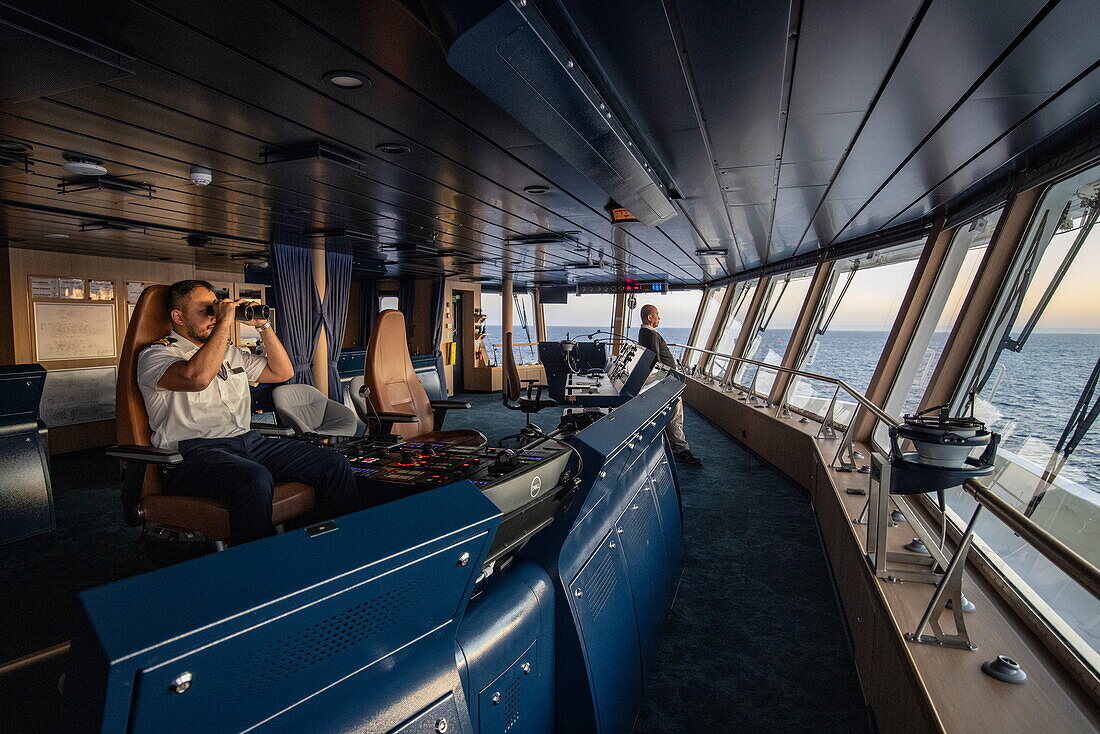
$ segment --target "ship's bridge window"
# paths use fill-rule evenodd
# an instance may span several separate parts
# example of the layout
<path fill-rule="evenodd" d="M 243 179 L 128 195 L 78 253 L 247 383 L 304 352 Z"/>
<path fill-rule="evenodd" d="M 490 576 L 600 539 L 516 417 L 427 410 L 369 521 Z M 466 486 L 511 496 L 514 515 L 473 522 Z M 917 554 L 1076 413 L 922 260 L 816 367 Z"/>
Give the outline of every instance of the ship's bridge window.
<path fill-rule="evenodd" d="M 663 294 L 639 295 L 636 300 L 636 307 L 629 317 L 626 336 L 630 339 L 637 339 L 640 326 L 640 312 L 643 305 L 651 304 L 658 308 L 660 319 L 659 331 L 668 344 L 687 344 L 702 297 L 702 290 L 693 289 L 682 291 L 672 291 Z M 682 359 L 684 349 L 670 346 L 670 350 L 675 358 Z"/>
<path fill-rule="evenodd" d="M 702 305 L 702 315 L 698 323 L 698 327 L 691 342 L 691 346 L 700 349 L 706 349 L 720 307 L 726 292 L 727 286 L 707 288 Z M 706 361 L 697 353 L 693 353 L 689 358 L 689 364 L 702 364 Z"/>
<path fill-rule="evenodd" d="M 916 267 L 923 246 L 921 242 L 906 244 L 834 262 L 825 296 L 819 303 L 809 338 L 804 341 L 801 358 L 796 364 L 802 370 L 841 379 L 860 394 L 866 392 Z M 786 397 L 789 405 L 818 417 L 824 416 L 836 390 L 833 384 L 799 378 L 792 381 Z M 847 426 L 855 413 L 856 403 L 841 391 L 834 407 L 833 422 Z"/>
<path fill-rule="evenodd" d="M 760 309 L 757 330 L 745 352 L 748 359 L 780 366 L 789 343 L 796 320 L 804 305 L 814 271 L 811 268 L 773 277 L 769 286 L 770 291 Z M 759 395 L 766 397 L 770 392 L 776 376 L 775 372 L 764 368 L 758 369 L 754 366 L 741 367 L 734 381 L 749 388 Z"/>
<path fill-rule="evenodd" d="M 542 307 L 547 341 L 562 341 L 568 336 L 577 341 L 589 341 L 596 339 L 607 341 L 611 328 L 615 299 L 613 294 L 589 294 L 579 295 L 571 294 L 565 304 L 556 304 L 544 303 Z M 586 336 L 598 331 L 603 333 L 590 337 Z"/>
<path fill-rule="evenodd" d="M 985 481 L 992 490 L 1091 563 L 1100 566 L 1100 437 L 1096 421 L 1100 408 L 1100 303 L 1096 277 L 1100 270 L 1100 166 L 1053 184 L 1042 199 L 1019 246 L 988 331 L 952 405 L 956 414 L 970 411 L 1002 436 L 995 473 Z M 1100 617 L 1095 599 L 1002 523 L 988 516 L 978 519 L 979 546 L 994 565 L 1096 672 L 1100 667 Z M 956 523 L 971 515 L 973 499 L 959 490 L 948 491 L 948 507 Z"/>
<path fill-rule="evenodd" d="M 941 269 L 943 277 L 939 278 L 930 296 L 924 320 L 914 337 L 895 383 L 894 391 L 887 405 L 887 412 L 894 415 L 915 413 L 919 408 L 930 380 L 937 367 L 948 337 L 960 313 L 964 300 L 969 292 L 1004 209 L 997 209 L 961 225 L 957 228 Z M 881 447 L 887 445 L 888 439 L 884 426 L 880 426 L 875 438 Z"/>
<path fill-rule="evenodd" d="M 515 292 L 513 296 L 513 355 L 517 364 L 537 364 L 537 334 L 536 315 L 531 294 Z M 502 353 L 503 343 L 501 294 L 482 291 L 481 297 L 481 308 L 486 317 L 484 324 L 486 335 L 484 339 L 484 345 L 492 365 L 497 366 L 502 365 Z"/>
<path fill-rule="evenodd" d="M 758 281 L 743 281 L 734 285 L 735 290 L 720 329 L 718 339 L 713 350 L 722 354 L 731 355 L 742 330 L 750 306 L 757 288 Z M 706 364 L 706 372 L 716 378 L 724 378 L 730 359 L 711 355 Z"/>

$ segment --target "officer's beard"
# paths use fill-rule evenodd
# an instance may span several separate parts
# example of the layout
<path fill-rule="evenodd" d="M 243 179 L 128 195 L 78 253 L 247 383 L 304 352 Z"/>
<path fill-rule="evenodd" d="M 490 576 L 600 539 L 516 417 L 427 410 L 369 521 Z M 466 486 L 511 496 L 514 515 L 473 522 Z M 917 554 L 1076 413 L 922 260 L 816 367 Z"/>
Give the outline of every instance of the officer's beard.
<path fill-rule="evenodd" d="M 213 332 L 213 328 L 212 326 L 204 330 L 197 330 L 193 327 L 189 325 L 187 328 L 187 337 L 195 342 L 204 343 L 207 341 Z"/>

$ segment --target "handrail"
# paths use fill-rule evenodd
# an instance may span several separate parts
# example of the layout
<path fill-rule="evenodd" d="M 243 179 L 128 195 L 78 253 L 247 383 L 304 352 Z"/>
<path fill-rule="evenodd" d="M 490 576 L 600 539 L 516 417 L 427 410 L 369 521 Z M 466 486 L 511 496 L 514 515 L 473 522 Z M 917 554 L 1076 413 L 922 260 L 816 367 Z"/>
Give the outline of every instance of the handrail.
<path fill-rule="evenodd" d="M 1096 598 L 1100 600 L 1100 570 L 1033 521 L 990 490 L 981 482 L 976 479 L 967 479 L 963 485 L 963 490 L 972 495 L 974 499 L 1074 581 Z"/>
<path fill-rule="evenodd" d="M 1006 526 L 1095 598 L 1100 599 L 1100 569 L 990 490 L 977 479 L 967 479 L 961 487 Z M 771 370 L 818 380 L 837 385 L 838 389 L 844 389 L 864 407 L 881 420 L 895 427 L 899 423 L 842 380 L 799 370 L 772 365 L 754 360 L 734 357 L 711 350 L 670 343 L 669 347 L 677 347 Z M 847 433 L 841 443 L 850 443 Z"/>
<path fill-rule="evenodd" d="M 901 425 L 899 421 L 886 413 L 862 394 L 840 379 L 771 364 L 745 358 L 735 357 L 711 350 L 679 344 L 669 344 L 668 347 L 678 347 L 688 350 L 695 351 L 748 365 L 753 365 L 770 370 L 817 380 L 836 385 L 847 392 L 861 405 L 877 418 L 891 426 Z"/>

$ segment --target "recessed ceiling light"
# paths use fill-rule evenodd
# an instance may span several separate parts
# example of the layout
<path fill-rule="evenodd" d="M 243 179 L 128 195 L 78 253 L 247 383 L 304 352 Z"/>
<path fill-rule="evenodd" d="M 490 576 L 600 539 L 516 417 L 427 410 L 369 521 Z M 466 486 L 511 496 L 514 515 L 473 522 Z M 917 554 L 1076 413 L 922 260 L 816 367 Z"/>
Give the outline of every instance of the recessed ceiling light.
<path fill-rule="evenodd" d="M 102 161 L 91 157 L 79 154 L 68 153 L 64 154 L 65 162 L 62 167 L 67 171 L 74 174 L 84 176 L 102 176 L 107 174 L 107 170 Z"/>
<path fill-rule="evenodd" d="M 542 195 L 548 193 L 550 189 L 548 185 L 531 185 L 524 187 L 523 191 L 528 194 L 535 195 Z"/>
<path fill-rule="evenodd" d="M 335 70 L 325 73 L 323 77 L 325 81 L 337 87 L 344 89 L 358 89 L 370 86 L 371 82 L 368 77 L 358 72 L 343 70 Z"/>
<path fill-rule="evenodd" d="M 376 150 L 387 155 L 399 155 L 409 153 L 410 149 L 408 146 L 396 143 L 384 143 L 376 146 Z"/>
<path fill-rule="evenodd" d="M 311 213 L 309 209 L 303 208 L 293 208 L 289 210 L 288 209 L 288 213 L 295 215 L 308 215 Z"/>
<path fill-rule="evenodd" d="M 696 256 L 702 256 L 724 257 L 728 255 L 728 248 L 719 248 L 709 249 L 703 248 L 705 249 L 697 249 L 695 252 Z"/>
<path fill-rule="evenodd" d="M 43 236 L 49 239 L 62 239 L 69 238 L 71 235 L 60 233 L 51 233 Z"/>

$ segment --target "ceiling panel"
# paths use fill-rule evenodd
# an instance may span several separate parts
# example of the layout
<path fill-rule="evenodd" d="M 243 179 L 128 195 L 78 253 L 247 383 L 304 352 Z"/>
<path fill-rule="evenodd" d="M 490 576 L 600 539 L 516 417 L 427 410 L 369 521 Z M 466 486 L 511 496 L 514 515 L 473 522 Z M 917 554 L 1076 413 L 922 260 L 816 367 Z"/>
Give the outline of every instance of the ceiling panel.
<path fill-rule="evenodd" d="M 492 278 L 514 266 L 519 281 L 565 278 L 564 264 L 603 250 L 605 268 L 567 272 L 576 280 L 660 274 L 679 284 L 704 282 L 949 209 L 969 190 L 1009 171 L 1008 164 L 1071 123 L 1085 127 L 1099 117 L 1100 75 L 1090 72 L 1100 55 L 1091 1 L 909 0 L 816 0 L 695 3 L 654 0 L 596 3 L 579 0 L 529 0 L 548 14 L 668 179 L 678 215 L 656 228 L 630 224 L 622 251 L 614 251 L 605 193 L 448 66 L 442 41 L 399 1 L 215 0 L 15 0 L 69 33 L 113 51 L 122 71 L 21 102 L 0 103 L 0 137 L 31 143 L 32 174 L 12 165 L 0 169 L 0 236 L 25 246 L 234 267 L 282 231 L 354 229 L 368 233 L 352 247 L 377 254 L 379 246 L 429 246 L 484 258 L 480 265 L 449 257 L 425 258 L 407 249 L 386 249 L 386 257 L 410 274 L 458 268 Z M 106 192 L 61 195 L 66 150 L 104 160 L 112 176 L 151 184 L 154 195 L 143 199 Z M 322 78 L 332 68 L 365 73 L 371 85 L 359 90 L 337 89 Z M 79 232 L 92 218 L 136 221 L 147 232 Z M 264 154 L 309 145 L 335 151 L 267 165 Z M 566 243 L 522 249 L 506 243 L 518 236 L 557 233 Z M 192 164 L 213 170 L 214 184 L 200 189 L 187 181 Z M 43 74 L 64 75 L 65 65 L 44 55 L 28 63 Z M 182 239 L 190 231 L 215 235 L 206 248 L 190 248 Z M 404 155 L 383 155 L 381 142 L 408 146 Z M 524 191 L 534 185 L 550 187 L 543 195 Z M 725 258 L 695 254 L 723 248 Z"/>

